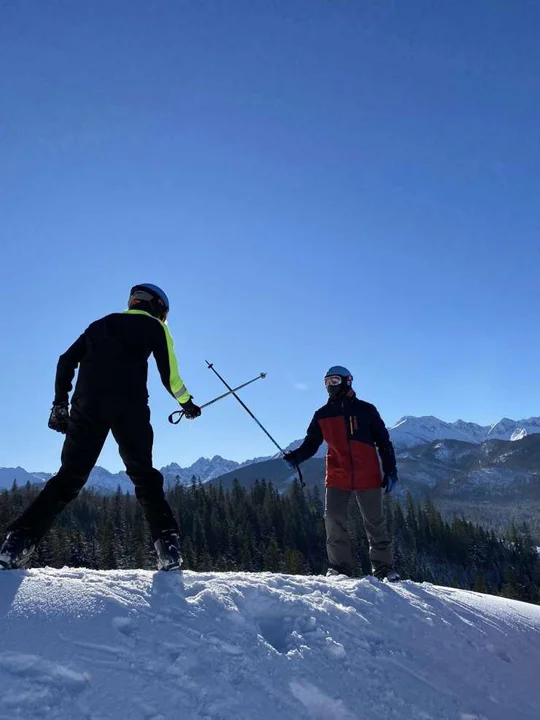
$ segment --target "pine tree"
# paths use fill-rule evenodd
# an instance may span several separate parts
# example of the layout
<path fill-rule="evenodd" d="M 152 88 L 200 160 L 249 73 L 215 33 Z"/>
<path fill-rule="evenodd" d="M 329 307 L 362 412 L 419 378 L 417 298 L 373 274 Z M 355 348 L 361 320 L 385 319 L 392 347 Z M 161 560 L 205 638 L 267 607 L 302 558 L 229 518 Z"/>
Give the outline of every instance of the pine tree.
<path fill-rule="evenodd" d="M 279 571 L 282 563 L 282 556 L 276 539 L 274 535 L 272 535 L 269 540 L 265 549 L 262 569 L 266 571 L 277 572 Z"/>

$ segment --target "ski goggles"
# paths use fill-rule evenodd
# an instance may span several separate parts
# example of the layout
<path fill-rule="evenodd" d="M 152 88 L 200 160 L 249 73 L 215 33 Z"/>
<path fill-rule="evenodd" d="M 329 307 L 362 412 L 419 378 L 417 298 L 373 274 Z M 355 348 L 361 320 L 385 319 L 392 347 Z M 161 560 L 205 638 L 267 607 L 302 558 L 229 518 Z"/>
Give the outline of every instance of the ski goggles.
<path fill-rule="evenodd" d="M 330 376 L 325 377 L 324 382 L 326 387 L 334 386 L 338 386 L 342 383 L 344 378 L 340 376 L 334 375 Z"/>

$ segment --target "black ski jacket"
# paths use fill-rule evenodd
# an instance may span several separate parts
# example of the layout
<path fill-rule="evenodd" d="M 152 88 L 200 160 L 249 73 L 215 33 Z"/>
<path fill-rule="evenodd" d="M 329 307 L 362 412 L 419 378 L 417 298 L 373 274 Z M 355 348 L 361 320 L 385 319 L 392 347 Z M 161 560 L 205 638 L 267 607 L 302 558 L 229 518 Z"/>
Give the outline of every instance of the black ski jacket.
<path fill-rule="evenodd" d="M 115 313 L 93 322 L 66 352 L 60 356 L 57 368 L 55 387 L 55 403 L 67 402 L 77 365 L 79 369 L 74 395 L 76 399 L 97 400 L 104 397 L 148 402 L 147 380 L 149 355 L 154 355 L 162 381 L 167 390 L 181 403 L 187 402 L 190 395 L 180 377 L 172 339 L 167 325 L 146 312 L 139 310 L 129 310 L 122 313 Z"/>

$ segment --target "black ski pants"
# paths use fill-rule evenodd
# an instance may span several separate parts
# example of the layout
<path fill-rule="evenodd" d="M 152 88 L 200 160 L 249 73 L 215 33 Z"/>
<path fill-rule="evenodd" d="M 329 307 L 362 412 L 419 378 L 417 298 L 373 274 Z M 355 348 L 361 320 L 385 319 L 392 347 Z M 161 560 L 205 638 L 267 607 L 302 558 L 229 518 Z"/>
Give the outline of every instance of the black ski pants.
<path fill-rule="evenodd" d="M 74 398 L 72 403 L 68 428 L 61 456 L 61 469 L 47 483 L 42 491 L 20 517 L 10 526 L 10 530 L 25 530 L 37 543 L 45 535 L 58 515 L 81 491 L 98 459 L 108 434 L 110 430 L 119 446 L 120 454 L 135 488 L 135 494 L 143 509 L 154 541 L 165 530 L 178 530 L 178 526 L 164 495 L 163 486 L 163 475 L 152 466 L 153 431 L 150 422 L 150 411 L 146 401 L 112 398 L 98 400 Z"/>

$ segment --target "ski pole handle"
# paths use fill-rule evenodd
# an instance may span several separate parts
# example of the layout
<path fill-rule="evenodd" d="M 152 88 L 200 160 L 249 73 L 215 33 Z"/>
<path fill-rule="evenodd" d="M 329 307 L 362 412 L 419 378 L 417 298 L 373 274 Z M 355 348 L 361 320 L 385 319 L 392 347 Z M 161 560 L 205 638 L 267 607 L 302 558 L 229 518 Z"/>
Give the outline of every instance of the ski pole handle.
<path fill-rule="evenodd" d="M 170 423 L 174 425 L 180 424 L 179 423 L 184 416 L 185 414 L 186 413 L 182 410 L 179 411 L 175 411 L 171 413 L 168 417 L 169 424 Z M 179 416 L 175 419 L 176 414 L 177 415 Z"/>

